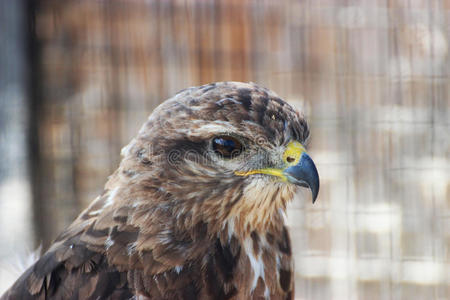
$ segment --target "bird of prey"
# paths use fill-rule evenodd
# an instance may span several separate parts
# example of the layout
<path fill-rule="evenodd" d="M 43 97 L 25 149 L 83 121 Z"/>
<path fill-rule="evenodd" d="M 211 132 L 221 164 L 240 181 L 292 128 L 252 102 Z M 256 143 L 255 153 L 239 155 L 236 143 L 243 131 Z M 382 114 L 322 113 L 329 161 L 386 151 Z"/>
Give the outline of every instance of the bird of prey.
<path fill-rule="evenodd" d="M 285 224 L 284 215 L 287 203 L 293 198 L 299 185 L 309 187 L 314 201 L 319 191 L 319 177 L 314 163 L 305 151 L 304 145 L 309 135 L 307 123 L 301 114 L 271 91 L 252 83 L 222 82 L 185 89 L 157 107 L 135 137 L 122 151 L 123 158 L 118 169 L 111 175 L 102 194 L 60 235 L 44 255 L 22 275 L 4 295 L 4 299 L 294 299 L 293 263 L 289 234 Z"/>

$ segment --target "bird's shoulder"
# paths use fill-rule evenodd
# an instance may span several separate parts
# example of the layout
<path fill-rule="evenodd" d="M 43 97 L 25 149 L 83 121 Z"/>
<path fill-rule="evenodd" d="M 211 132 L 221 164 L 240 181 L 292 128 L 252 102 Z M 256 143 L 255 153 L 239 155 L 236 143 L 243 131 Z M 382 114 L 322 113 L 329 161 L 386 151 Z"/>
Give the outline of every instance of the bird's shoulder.
<path fill-rule="evenodd" d="M 121 197 L 119 189 L 108 189 L 91 204 L 55 241 L 45 254 L 21 276 L 3 297 L 7 299 L 95 299 L 99 297 L 102 299 L 132 296 L 131 291 L 140 290 L 144 292 L 151 290 L 155 292 L 174 287 L 183 288 L 183 277 L 189 278 L 192 274 L 198 258 L 208 246 L 202 237 L 206 237 L 204 225 L 200 224 L 189 233 L 176 231 L 169 221 L 168 209 L 158 205 L 139 206 L 115 199 Z M 161 221 L 149 220 L 145 221 L 149 216 Z"/>

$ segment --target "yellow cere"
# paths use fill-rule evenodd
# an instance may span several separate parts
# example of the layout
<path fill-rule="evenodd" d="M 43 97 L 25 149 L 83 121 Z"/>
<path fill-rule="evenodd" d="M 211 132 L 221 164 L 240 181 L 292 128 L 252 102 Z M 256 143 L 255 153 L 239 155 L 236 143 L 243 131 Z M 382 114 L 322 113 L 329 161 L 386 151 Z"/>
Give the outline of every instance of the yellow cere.
<path fill-rule="evenodd" d="M 283 154 L 283 161 L 289 164 L 290 166 L 298 164 L 299 161 L 303 152 L 307 152 L 306 151 L 302 144 L 296 141 L 291 141 L 286 148 L 285 152 Z M 289 161 L 288 158 L 293 158 L 294 160 L 293 161 Z"/>
<path fill-rule="evenodd" d="M 287 165 L 288 167 L 295 165 L 299 162 L 302 153 L 306 151 L 302 144 L 296 141 L 291 141 L 286 148 L 285 152 L 283 154 L 283 160 Z M 262 169 L 253 170 L 245 172 L 236 171 L 235 174 L 239 176 L 246 176 L 256 174 L 265 174 L 279 177 L 286 181 L 287 179 L 283 173 L 284 169 L 266 168 Z"/>

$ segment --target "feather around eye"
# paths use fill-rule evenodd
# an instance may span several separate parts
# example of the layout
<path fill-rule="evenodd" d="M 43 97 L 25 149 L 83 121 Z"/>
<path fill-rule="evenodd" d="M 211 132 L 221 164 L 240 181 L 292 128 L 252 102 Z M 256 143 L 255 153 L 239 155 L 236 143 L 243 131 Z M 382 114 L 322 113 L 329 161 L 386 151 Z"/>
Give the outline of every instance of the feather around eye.
<path fill-rule="evenodd" d="M 229 136 L 219 136 L 212 139 L 212 147 L 215 153 L 219 155 L 224 158 L 233 158 L 241 154 L 243 150 L 243 147 L 241 143 L 236 138 Z"/>

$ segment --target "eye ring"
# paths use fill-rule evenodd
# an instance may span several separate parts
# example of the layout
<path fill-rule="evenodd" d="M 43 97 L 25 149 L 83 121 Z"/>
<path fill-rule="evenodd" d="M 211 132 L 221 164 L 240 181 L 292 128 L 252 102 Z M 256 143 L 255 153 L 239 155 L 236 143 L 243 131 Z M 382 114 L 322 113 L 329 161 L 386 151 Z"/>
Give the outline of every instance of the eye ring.
<path fill-rule="evenodd" d="M 234 158 L 238 156 L 243 152 L 244 148 L 241 142 L 237 139 L 231 136 L 223 135 L 221 136 L 217 136 L 212 139 L 212 148 L 214 152 L 218 155 L 223 158 L 229 159 Z"/>

